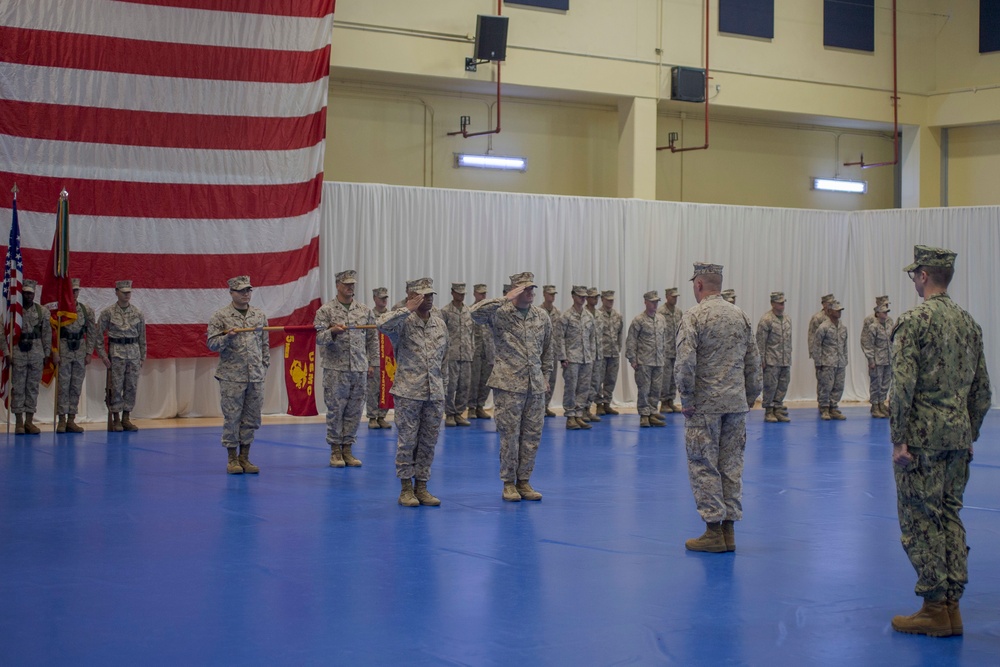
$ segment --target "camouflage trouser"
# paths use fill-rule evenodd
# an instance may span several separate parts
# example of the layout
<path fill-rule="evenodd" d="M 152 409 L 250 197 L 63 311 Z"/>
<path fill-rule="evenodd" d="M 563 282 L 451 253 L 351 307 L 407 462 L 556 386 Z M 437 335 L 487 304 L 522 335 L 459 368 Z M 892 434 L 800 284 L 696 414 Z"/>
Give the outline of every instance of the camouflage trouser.
<path fill-rule="evenodd" d="M 592 363 L 578 363 L 568 362 L 563 371 L 564 388 L 563 399 L 564 416 L 581 417 L 589 399 L 590 385 L 590 379 L 592 371 Z"/>
<path fill-rule="evenodd" d="M 915 593 L 931 601 L 956 600 L 961 598 L 968 580 L 966 533 L 959 514 L 963 504 L 963 495 L 969 476 L 970 452 L 966 450 L 931 451 L 915 448 L 909 450 L 914 460 L 904 468 L 893 466 L 897 488 L 897 502 L 902 544 L 918 576 Z"/>
<path fill-rule="evenodd" d="M 85 356 L 79 353 L 75 354 L 69 351 L 65 351 L 60 356 L 58 384 L 59 382 L 58 392 L 57 413 L 61 415 L 77 415 L 86 368 L 85 363 Z"/>
<path fill-rule="evenodd" d="M 746 413 L 710 414 L 697 413 L 686 420 L 685 435 L 689 476 L 698 512 L 706 523 L 715 523 L 725 520 L 740 520 L 742 516 L 742 477 L 746 436 Z"/>
<path fill-rule="evenodd" d="M 368 380 L 367 387 L 366 414 L 368 419 L 379 418 L 384 418 L 387 414 L 388 410 L 379 408 L 379 401 L 381 388 L 381 378 L 380 369 L 376 366 L 374 377 Z"/>
<path fill-rule="evenodd" d="M 605 357 L 599 357 L 592 363 L 590 390 L 588 394 L 588 405 L 598 402 L 598 398 L 600 394 L 601 384 L 604 375 Z"/>
<path fill-rule="evenodd" d="M 11 412 L 15 414 L 36 413 L 39 386 L 44 366 L 44 359 L 38 356 L 14 352 L 12 359 L 11 382 Z"/>
<path fill-rule="evenodd" d="M 616 356 L 614 357 L 605 357 L 599 360 L 601 367 L 601 373 L 598 375 L 595 369 L 595 377 L 599 377 L 598 384 L 598 390 L 595 402 L 607 404 L 612 401 L 613 395 L 617 382 L 620 362 L 620 358 Z"/>
<path fill-rule="evenodd" d="M 775 366 L 773 365 L 764 367 L 763 378 L 763 384 L 762 405 L 765 409 L 781 407 L 785 398 L 789 384 L 790 378 L 790 366 Z"/>
<path fill-rule="evenodd" d="M 818 386 L 817 390 L 819 407 L 833 407 L 837 405 L 843 396 L 846 371 L 846 367 L 822 366 L 817 368 Z"/>
<path fill-rule="evenodd" d="M 555 361 L 549 374 L 548 381 L 548 389 L 545 394 L 545 405 L 547 409 L 551 402 L 555 386 L 556 386 L 557 374 L 560 363 Z"/>
<path fill-rule="evenodd" d="M 874 404 L 887 401 L 889 387 L 891 378 L 890 365 L 876 365 L 873 369 L 869 368 L 870 388 L 870 402 Z"/>
<path fill-rule="evenodd" d="M 660 393 L 660 385 L 663 366 L 648 366 L 639 364 L 634 371 L 634 375 L 637 388 L 637 410 L 639 415 L 646 416 L 657 412 L 657 398 Z"/>
<path fill-rule="evenodd" d="M 395 396 L 394 401 L 394 414 L 398 437 L 395 463 L 397 477 L 401 479 L 415 478 L 421 481 L 429 480 L 444 409 L 444 400 L 416 400 Z"/>
<path fill-rule="evenodd" d="M 493 364 L 489 363 L 483 355 L 477 355 L 472 362 L 469 399 L 469 406 L 475 408 L 484 408 L 490 391 L 487 383 L 492 372 Z"/>
<path fill-rule="evenodd" d="M 533 394 L 506 391 L 494 388 L 495 422 L 500 438 L 500 478 L 505 482 L 528 481 L 532 473 L 541 436 L 544 419 L 545 395 L 541 393 Z"/>
<path fill-rule="evenodd" d="M 662 370 L 660 385 L 660 400 L 670 403 L 673 403 L 677 393 L 677 390 L 674 371 L 675 358 L 667 358 Z"/>
<path fill-rule="evenodd" d="M 327 410 L 326 418 L 327 428 L 326 440 L 329 445 L 350 445 L 354 443 L 362 414 L 367 390 L 367 371 L 354 372 L 323 368 L 324 399 Z"/>
<path fill-rule="evenodd" d="M 448 366 L 448 377 L 445 396 L 445 415 L 459 415 L 465 412 L 468 406 L 471 381 L 471 361 L 449 361 Z"/>
<path fill-rule="evenodd" d="M 222 447 L 234 448 L 240 445 L 250 445 L 254 442 L 255 432 L 261 425 L 261 413 L 264 397 L 264 382 L 235 382 L 220 380 L 221 408 L 224 419 L 222 435 Z"/>
<path fill-rule="evenodd" d="M 132 411 L 135 405 L 138 379 L 142 361 L 138 359 L 130 359 L 111 358 L 111 403 L 110 408 L 111 412 Z"/>

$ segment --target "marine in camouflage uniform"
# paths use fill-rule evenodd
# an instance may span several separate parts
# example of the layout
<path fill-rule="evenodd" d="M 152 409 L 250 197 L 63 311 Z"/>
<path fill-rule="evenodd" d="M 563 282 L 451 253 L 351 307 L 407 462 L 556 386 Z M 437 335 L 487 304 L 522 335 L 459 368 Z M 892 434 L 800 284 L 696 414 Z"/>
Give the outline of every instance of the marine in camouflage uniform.
<path fill-rule="evenodd" d="M 495 355 L 495 348 L 492 333 L 487 326 L 473 323 L 473 357 L 470 388 L 469 418 L 488 419 L 492 418 L 485 408 L 490 390 L 487 383 L 493 367 Z M 486 298 L 487 284 L 475 284 L 474 289 L 474 304 Z"/>
<path fill-rule="evenodd" d="M 452 301 L 440 309 L 448 330 L 448 347 L 446 362 L 448 366 L 445 404 L 446 426 L 469 426 L 470 422 L 465 419 L 464 414 L 468 406 L 471 381 L 471 369 L 473 357 L 473 324 L 469 309 L 463 304 L 467 290 L 465 283 L 452 283 Z"/>
<path fill-rule="evenodd" d="M 597 304 L 600 296 L 600 291 L 595 286 L 587 289 L 585 308 L 595 320 L 596 341 L 594 357 L 591 363 L 590 386 L 581 418 L 588 422 L 597 422 L 601 421 L 599 414 L 595 411 L 591 413 L 591 406 L 596 402 L 600 389 L 600 383 L 599 368 L 603 359 L 603 334 L 602 323 L 598 316 Z"/>
<path fill-rule="evenodd" d="M 604 414 L 615 415 L 619 413 L 610 407 L 618 377 L 624 330 L 622 315 L 613 308 L 615 297 L 615 290 L 606 290 L 601 293 L 601 307 L 597 311 L 597 320 L 599 325 L 601 357 L 597 360 L 593 374 L 597 391 L 596 399 L 598 415 Z"/>
<path fill-rule="evenodd" d="M 381 380 L 380 363 L 375 370 L 374 377 L 368 382 L 368 393 L 366 407 L 366 416 L 369 421 L 369 429 L 390 429 L 393 427 L 385 419 L 388 413 L 387 409 L 379 407 L 382 386 Z M 389 311 L 387 307 L 388 290 L 384 287 L 378 287 L 373 290 L 374 309 L 372 309 L 373 315 L 376 319 Z"/>
<path fill-rule="evenodd" d="M 221 406 L 224 420 L 221 443 L 227 450 L 228 457 L 227 474 L 259 473 L 260 469 L 249 460 L 249 451 L 261 422 L 261 414 L 264 397 L 264 386 L 270 361 L 269 334 L 262 329 L 268 325 L 266 316 L 262 310 L 249 305 L 252 295 L 252 286 L 249 276 L 244 275 L 229 279 L 228 284 L 231 303 L 212 314 L 207 327 L 207 347 L 220 356 L 215 375 L 220 384 Z M 259 330 L 240 332 L 233 330 L 246 328 Z"/>
<path fill-rule="evenodd" d="M 890 369 L 891 347 L 890 336 L 893 326 L 893 320 L 887 315 L 890 311 L 889 296 L 877 296 L 873 314 L 866 317 L 863 323 L 860 340 L 862 350 L 865 355 L 869 369 L 871 415 L 876 418 L 888 418 L 889 414 L 886 402 L 891 378 Z"/>
<path fill-rule="evenodd" d="M 762 406 L 765 410 L 765 423 L 790 422 L 787 411 L 783 404 L 790 380 L 790 370 L 792 358 L 792 322 L 784 314 L 786 300 L 783 292 L 771 292 L 770 297 L 771 308 L 759 320 L 756 332 L 756 342 L 762 359 L 763 383 Z"/>
<path fill-rule="evenodd" d="M 679 295 L 679 289 L 675 287 L 665 289 L 664 303 L 659 308 L 657 312 L 662 315 L 667 325 L 666 334 L 666 359 L 661 376 L 660 407 L 659 414 L 677 413 L 681 411 L 679 406 L 675 405 L 674 400 L 677 393 L 674 371 L 676 352 L 676 339 L 683 313 L 682 309 L 676 306 Z"/>
<path fill-rule="evenodd" d="M 553 332 L 556 348 L 556 357 L 562 366 L 564 387 L 563 402 L 564 414 L 567 418 L 566 428 L 571 430 L 590 429 L 589 424 L 582 419 L 589 396 L 590 388 L 590 378 L 596 351 L 597 340 L 596 323 L 593 317 L 584 307 L 588 287 L 576 285 L 572 287 L 573 306 L 562 313 Z"/>
<path fill-rule="evenodd" d="M 654 290 L 644 293 L 645 310 L 634 318 L 630 324 L 626 341 L 625 356 L 634 371 L 635 380 L 637 387 L 637 410 L 640 417 L 640 427 L 665 426 L 665 422 L 656 411 L 656 405 L 660 392 L 660 380 L 663 366 L 666 362 L 666 334 L 667 326 L 663 317 L 656 311 L 659 300 L 658 293 Z"/>
<path fill-rule="evenodd" d="M 46 360 L 52 355 L 50 315 L 48 309 L 33 302 L 37 285 L 35 280 L 25 279 L 22 285 L 22 299 L 23 309 L 21 334 L 18 342 L 14 344 L 12 354 L 11 379 L 11 399 L 10 410 L 16 415 L 15 434 L 40 434 L 40 429 L 32 422 L 36 411 L 39 386 Z"/>
<path fill-rule="evenodd" d="M 901 542 L 917 574 L 916 594 L 925 599 L 920 612 L 891 619 L 894 630 L 941 637 L 964 633 L 959 603 L 968 580 L 966 533 L 960 516 L 973 448 L 991 401 L 990 382 L 986 366 L 981 328 L 968 313 L 952 301 L 946 291 L 954 271 L 955 252 L 926 246 L 915 246 L 913 264 L 906 267 L 923 302 L 902 315 L 892 334 L 890 420 Z"/>
<path fill-rule="evenodd" d="M 846 420 L 838 405 L 844 390 L 846 370 L 848 363 L 848 329 L 841 321 L 843 308 L 837 300 L 828 304 L 827 312 L 829 319 L 820 325 L 812 339 L 812 356 L 817 369 L 817 396 L 822 420 Z"/>
<path fill-rule="evenodd" d="M 535 286 L 533 273 L 525 272 L 510 276 L 512 288 L 504 298 L 486 299 L 472 306 L 473 321 L 491 327 L 496 345 L 496 360 L 489 382 L 494 394 L 496 427 L 500 437 L 500 477 L 504 484 L 502 496 L 504 501 L 541 500 L 542 494 L 534 490 L 529 482 L 534 466 L 543 426 L 545 406 L 546 378 L 552 366 L 552 323 L 545 311 L 532 305 Z"/>
<path fill-rule="evenodd" d="M 693 280 L 697 304 L 683 316 L 677 340 L 676 376 L 686 422 L 685 431 L 689 476 L 698 511 L 707 526 L 701 537 L 688 540 L 685 545 L 688 550 L 714 552 L 735 551 L 734 521 L 742 519 L 742 477 L 746 432 L 746 415 L 762 389 L 761 363 L 749 316 L 720 297 L 723 269 L 721 265 L 695 263 Z"/>
<path fill-rule="evenodd" d="M 821 296 L 821 310 L 812 315 L 809 321 L 807 332 L 807 349 L 809 358 L 813 360 L 813 339 L 818 328 L 823 322 L 829 321 L 827 305 L 837 300 L 832 293 Z M 818 384 L 819 381 L 820 370 L 814 359 L 815 371 Z M 822 412 L 821 406 L 819 411 Z"/>
<path fill-rule="evenodd" d="M 57 410 L 58 418 L 56 432 L 80 433 L 85 430 L 75 422 L 87 366 L 97 345 L 97 319 L 93 310 L 77 298 L 80 291 L 80 280 L 74 277 L 71 281 L 76 307 L 77 318 L 60 329 L 58 394 Z"/>
<path fill-rule="evenodd" d="M 132 280 L 121 280 L 116 282 L 115 293 L 118 301 L 100 312 L 98 317 L 97 352 L 105 366 L 111 369 L 111 389 L 110 410 L 112 414 L 112 431 L 138 431 L 129 418 L 135 404 L 139 374 L 147 354 L 145 319 L 143 313 L 130 303 L 132 292 Z M 107 333 L 108 347 L 107 352 L 102 341 Z"/>
<path fill-rule="evenodd" d="M 327 430 L 326 439 L 331 448 L 330 467 L 360 467 L 363 463 L 352 455 L 351 448 L 355 441 L 367 394 L 367 381 L 374 376 L 378 361 L 378 345 L 375 328 L 359 329 L 354 327 L 374 324 L 374 317 L 369 307 L 353 299 L 357 273 L 353 269 L 336 273 L 337 296 L 318 310 L 314 319 L 323 372 Z"/>
<path fill-rule="evenodd" d="M 557 293 L 555 285 L 544 285 L 542 288 L 543 302 L 539 307 L 547 313 L 554 327 L 556 326 L 561 316 L 561 311 L 553 304 Z M 549 408 L 556 383 L 557 375 L 558 363 L 554 363 L 547 378 L 548 388 L 546 392 L 546 402 L 545 417 L 553 417 L 557 415 Z"/>
<path fill-rule="evenodd" d="M 397 367 L 391 392 L 394 397 L 394 410 L 398 439 L 395 463 L 397 477 L 402 481 L 398 503 L 404 506 L 439 505 L 441 501 L 426 490 L 433 460 L 446 400 L 442 369 L 449 345 L 449 332 L 445 322 L 432 314 L 434 292 L 432 279 L 423 277 L 409 284 L 406 292 L 411 295 L 405 306 L 384 314 L 378 318 L 379 330 L 390 338 L 396 357 Z"/>

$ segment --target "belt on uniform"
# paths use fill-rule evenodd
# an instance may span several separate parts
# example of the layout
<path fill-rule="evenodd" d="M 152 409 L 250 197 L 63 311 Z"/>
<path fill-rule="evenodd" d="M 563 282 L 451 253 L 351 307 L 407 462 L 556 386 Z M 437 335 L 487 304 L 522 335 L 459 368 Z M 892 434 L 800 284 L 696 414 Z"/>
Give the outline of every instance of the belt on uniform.
<path fill-rule="evenodd" d="M 40 334 L 22 332 L 20 336 L 20 341 L 28 341 L 37 340 L 41 338 Z"/>
<path fill-rule="evenodd" d="M 86 331 L 82 330 L 75 332 L 71 332 L 61 328 L 60 333 L 61 338 L 69 341 L 80 340 L 84 337 Z"/>
<path fill-rule="evenodd" d="M 124 345 L 133 344 L 138 342 L 138 337 L 122 338 L 117 338 L 109 337 L 109 342 L 115 344 Z"/>

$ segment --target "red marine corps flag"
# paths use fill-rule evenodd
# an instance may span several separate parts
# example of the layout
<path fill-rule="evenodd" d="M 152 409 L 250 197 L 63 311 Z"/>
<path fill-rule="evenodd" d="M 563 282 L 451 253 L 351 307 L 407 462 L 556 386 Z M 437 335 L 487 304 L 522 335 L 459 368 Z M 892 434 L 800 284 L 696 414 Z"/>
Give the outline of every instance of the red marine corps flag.
<path fill-rule="evenodd" d="M 288 396 L 288 405 L 287 414 L 295 416 L 314 416 L 318 414 L 316 406 L 315 389 L 316 329 L 311 326 L 285 326 L 284 331 L 284 365 L 285 383 Z"/>
<path fill-rule="evenodd" d="M 43 306 L 49 310 L 52 335 L 52 351 L 58 354 L 61 328 L 76 320 L 77 316 L 75 299 L 69 274 L 69 228 L 68 193 L 64 190 L 60 193 L 57 209 L 56 225 L 48 267 L 44 275 L 44 280 L 42 288 Z M 57 373 L 57 368 L 51 356 L 44 367 L 41 381 L 44 386 L 49 386 Z"/>

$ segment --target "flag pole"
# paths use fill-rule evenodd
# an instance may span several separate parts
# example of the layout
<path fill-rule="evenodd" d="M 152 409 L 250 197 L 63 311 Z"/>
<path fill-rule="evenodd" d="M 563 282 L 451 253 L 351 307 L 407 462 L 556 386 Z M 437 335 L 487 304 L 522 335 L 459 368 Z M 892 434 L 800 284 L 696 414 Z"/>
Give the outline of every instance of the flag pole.
<path fill-rule="evenodd" d="M 60 383 L 60 363 L 53 358 L 54 397 L 53 406 L 53 434 L 57 433 L 58 425 L 58 406 Z M 63 223 L 63 208 L 68 197 L 67 189 L 63 188 L 59 196 L 59 202 L 57 206 L 57 223 L 56 234 L 61 238 L 60 227 Z M 59 312 L 60 299 L 57 299 L 56 314 L 56 334 L 55 338 L 56 344 L 54 348 L 55 354 L 59 355 L 59 348 L 61 341 L 62 317 Z M 61 257 L 56 257 L 54 268 L 57 277 L 64 277 L 68 270 L 68 260 L 64 265 L 61 261 Z"/>
<path fill-rule="evenodd" d="M 9 362 L 4 361 L 11 364 L 11 370 L 4 385 L 4 405 L 6 416 L 6 433 L 9 438 L 10 432 L 10 413 L 12 381 L 13 377 L 12 368 L 12 361 L 13 353 L 12 349 L 13 329 L 13 324 L 11 324 L 9 335 L 5 330 L 5 335 L 7 339 L 7 344 L 6 349 L 11 358 Z M 11 190 L 13 194 L 14 206 L 16 209 L 16 200 L 19 189 L 15 181 Z M 9 317 L 10 305 L 8 302 L 5 306 L 7 312 L 5 312 L 5 319 Z M 5 271 L 9 271 L 9 267 L 5 266 Z"/>

